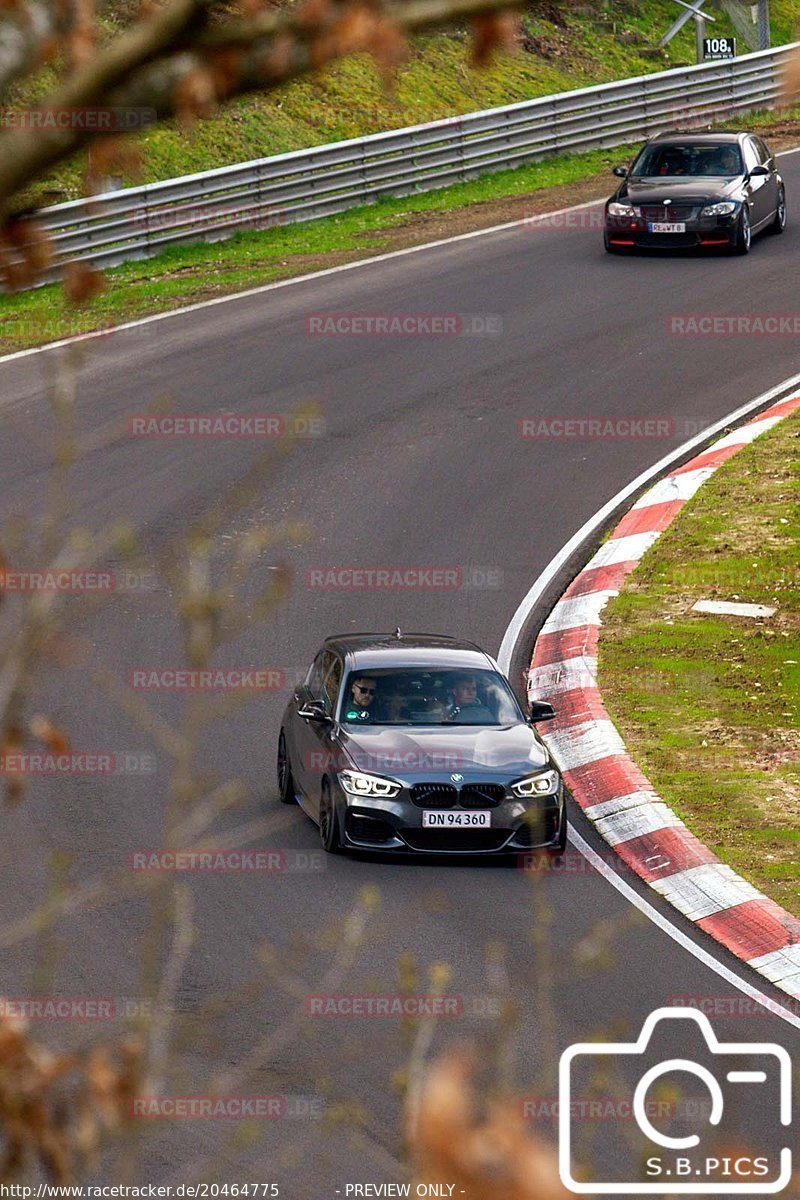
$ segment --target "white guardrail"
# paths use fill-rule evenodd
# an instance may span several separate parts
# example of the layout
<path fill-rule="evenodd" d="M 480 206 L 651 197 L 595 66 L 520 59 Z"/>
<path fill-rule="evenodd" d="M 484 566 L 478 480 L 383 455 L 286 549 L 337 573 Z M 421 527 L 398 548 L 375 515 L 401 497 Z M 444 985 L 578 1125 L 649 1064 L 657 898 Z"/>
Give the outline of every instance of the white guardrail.
<path fill-rule="evenodd" d="M 41 210 L 39 216 L 53 240 L 56 264 L 77 259 L 104 267 L 154 255 L 163 248 L 202 240 L 217 241 L 241 231 L 315 219 L 381 199 L 431 189 L 564 152 L 576 152 L 634 142 L 663 129 L 721 122 L 743 113 L 773 107 L 780 95 L 782 66 L 797 43 L 728 60 L 672 70 L 558 94 L 408 128 L 246 162 L 193 175 L 63 203 Z"/>

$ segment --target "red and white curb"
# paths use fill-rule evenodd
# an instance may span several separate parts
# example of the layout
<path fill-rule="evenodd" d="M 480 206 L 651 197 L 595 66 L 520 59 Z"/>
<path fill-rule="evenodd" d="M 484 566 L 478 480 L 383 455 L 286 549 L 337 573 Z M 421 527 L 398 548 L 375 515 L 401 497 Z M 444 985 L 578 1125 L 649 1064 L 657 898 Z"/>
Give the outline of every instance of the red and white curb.
<path fill-rule="evenodd" d="M 623 741 L 605 709 L 597 682 L 597 649 L 602 610 L 649 547 L 676 517 L 685 503 L 722 463 L 800 406 L 800 395 L 779 401 L 658 481 L 636 502 L 555 605 L 537 637 L 528 678 L 529 697 L 552 702 L 558 713 L 542 736 L 562 770 L 573 797 L 604 838 L 629 867 L 689 919 L 782 990 L 800 999 L 800 921 L 735 873 L 696 838 L 663 801 L 629 755 Z"/>

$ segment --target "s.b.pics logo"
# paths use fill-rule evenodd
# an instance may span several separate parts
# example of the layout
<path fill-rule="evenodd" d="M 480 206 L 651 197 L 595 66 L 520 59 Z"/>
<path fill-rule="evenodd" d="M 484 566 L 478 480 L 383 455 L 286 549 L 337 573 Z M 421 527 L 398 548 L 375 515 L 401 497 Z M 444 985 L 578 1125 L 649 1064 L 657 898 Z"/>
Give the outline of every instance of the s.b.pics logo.
<path fill-rule="evenodd" d="M 580 1194 L 659 1194 L 730 1195 L 779 1193 L 791 1181 L 792 1155 L 787 1143 L 791 1117 L 791 1061 L 786 1049 L 773 1043 L 719 1042 L 706 1015 L 691 1008 L 660 1008 L 647 1018 L 636 1043 L 584 1043 L 572 1045 L 561 1055 L 559 1086 L 559 1151 L 561 1180 L 570 1191 Z M 605 1116 L 602 1131 L 589 1128 L 586 1113 L 604 1113 L 603 1095 L 616 1097 L 615 1114 L 624 1113 L 628 1119 L 617 1126 Z M 594 1107 L 578 1104 L 575 1100 L 589 1095 L 599 1101 Z M 629 1103 L 618 1103 L 627 1094 Z"/>

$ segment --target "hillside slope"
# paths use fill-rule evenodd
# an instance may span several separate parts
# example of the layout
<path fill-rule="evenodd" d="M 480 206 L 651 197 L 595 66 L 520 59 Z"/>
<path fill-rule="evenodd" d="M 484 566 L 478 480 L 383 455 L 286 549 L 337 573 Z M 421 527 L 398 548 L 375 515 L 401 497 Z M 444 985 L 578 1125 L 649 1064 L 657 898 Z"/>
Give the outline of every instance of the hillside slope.
<path fill-rule="evenodd" d="M 370 59 L 350 58 L 330 70 L 293 83 L 267 95 L 240 99 L 197 125 L 190 134 L 170 122 L 139 136 L 142 158 L 140 179 L 128 173 L 120 176 L 122 183 L 149 182 L 242 161 L 528 99 L 537 96 L 695 62 L 694 33 L 690 21 L 663 54 L 654 56 L 651 49 L 676 16 L 675 0 L 618 0 L 614 3 L 568 5 L 541 0 L 524 15 L 521 39 L 515 51 L 498 56 L 490 67 L 479 71 L 470 68 L 468 40 L 463 31 L 415 40 L 410 61 L 400 70 L 393 94 L 387 93 Z M 771 0 L 772 42 L 780 45 L 796 36 L 797 0 Z M 47 199 L 68 199 L 83 194 L 82 165 L 77 163 L 64 166 L 46 185 L 60 191 Z M 715 9 L 714 35 L 734 33 L 724 12 Z M 739 39 L 739 53 L 747 51 Z"/>

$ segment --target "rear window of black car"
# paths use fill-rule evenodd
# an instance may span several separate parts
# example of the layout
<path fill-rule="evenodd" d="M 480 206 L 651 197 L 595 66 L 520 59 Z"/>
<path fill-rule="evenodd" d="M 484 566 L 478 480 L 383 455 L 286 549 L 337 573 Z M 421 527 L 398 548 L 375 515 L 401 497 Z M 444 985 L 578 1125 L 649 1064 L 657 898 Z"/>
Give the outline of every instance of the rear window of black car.
<path fill-rule="evenodd" d="M 524 721 L 524 717 L 508 684 L 499 673 L 488 670 L 453 669 L 429 670 L 394 668 L 381 670 L 350 671 L 343 687 L 339 720 L 347 724 L 362 725 L 454 725 L 506 726 Z"/>
<path fill-rule="evenodd" d="M 734 176 L 742 173 L 742 161 L 740 147 L 735 143 L 706 143 L 676 142 L 672 143 L 658 143 L 645 147 L 633 165 L 629 174 L 642 177 L 715 177 Z"/>

